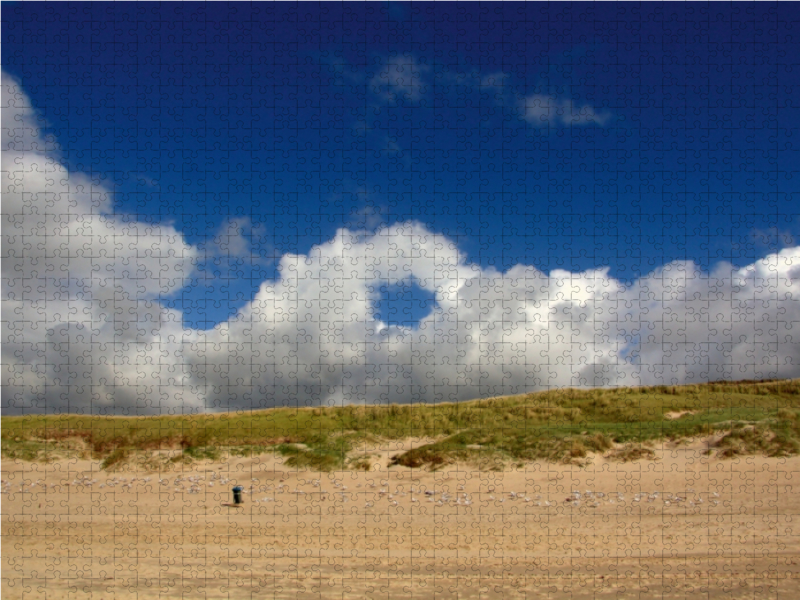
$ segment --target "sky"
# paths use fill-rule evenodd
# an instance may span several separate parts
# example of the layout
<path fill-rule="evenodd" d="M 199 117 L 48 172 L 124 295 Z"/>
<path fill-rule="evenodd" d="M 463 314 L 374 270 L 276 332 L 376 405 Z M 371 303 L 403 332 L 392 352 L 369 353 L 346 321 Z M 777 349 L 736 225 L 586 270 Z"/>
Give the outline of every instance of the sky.
<path fill-rule="evenodd" d="M 482 3 L 2 3 L 2 413 L 162 414 L 357 403 L 442 402 L 566 387 L 672 384 L 717 380 L 800 377 L 800 189 L 799 185 L 800 11 L 794 4 Z"/>

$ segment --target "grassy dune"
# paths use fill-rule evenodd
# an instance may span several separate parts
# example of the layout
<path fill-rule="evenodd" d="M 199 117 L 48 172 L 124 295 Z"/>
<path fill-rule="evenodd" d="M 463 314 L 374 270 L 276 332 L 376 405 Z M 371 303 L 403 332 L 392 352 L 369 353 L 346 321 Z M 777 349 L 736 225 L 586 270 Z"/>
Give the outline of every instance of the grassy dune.
<path fill-rule="evenodd" d="M 590 452 L 604 453 L 608 458 L 624 461 L 651 457 L 650 443 L 665 439 L 678 442 L 697 436 L 717 435 L 712 451 L 722 458 L 745 454 L 787 456 L 800 452 L 800 380 L 717 383 L 697 385 L 583 390 L 567 389 L 455 403 L 426 405 L 355 406 L 264 410 L 251 412 L 191 416 L 107 417 L 73 415 L 2 417 L 2 456 L 8 459 L 45 460 L 74 455 L 101 459 L 106 469 L 137 455 L 157 456 L 157 451 L 172 450 L 169 462 L 217 458 L 223 453 L 242 455 L 276 451 L 286 456 L 288 465 L 325 470 L 370 467 L 368 458 L 359 454 L 359 446 L 368 441 L 429 436 L 437 441 L 393 456 L 392 463 L 412 467 L 437 468 L 456 461 L 466 461 L 484 468 L 498 468 L 533 460 L 580 463 Z"/>

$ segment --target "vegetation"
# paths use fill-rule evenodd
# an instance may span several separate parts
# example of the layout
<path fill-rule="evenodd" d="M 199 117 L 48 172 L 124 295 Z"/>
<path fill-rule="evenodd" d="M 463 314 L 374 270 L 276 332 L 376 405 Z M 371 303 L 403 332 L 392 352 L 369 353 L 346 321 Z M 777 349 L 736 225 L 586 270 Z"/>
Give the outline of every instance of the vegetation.
<path fill-rule="evenodd" d="M 605 456 L 610 460 L 621 462 L 630 462 L 642 459 L 647 459 L 652 460 L 656 458 L 656 454 L 651 448 L 644 444 L 640 443 L 627 443 L 621 447 L 614 449 Z"/>
<path fill-rule="evenodd" d="M 175 460 L 182 460 L 186 462 L 190 462 L 194 460 L 216 460 L 220 458 L 220 452 L 217 448 L 209 446 L 199 447 L 189 446 L 184 448 L 181 455 L 172 459 Z"/>
<path fill-rule="evenodd" d="M 774 421 L 764 421 L 754 424 L 736 423 L 732 425 L 732 430 L 721 438 L 717 444 L 721 457 L 731 457 L 748 454 L 761 454 L 766 456 L 775 457 L 789 456 L 800 452 L 800 431 L 796 412 L 791 417 Z"/>
<path fill-rule="evenodd" d="M 121 447 L 113 450 L 104 458 L 101 464 L 101 469 L 110 469 L 120 465 L 128 460 L 131 455 L 131 450 L 126 447 Z"/>
<path fill-rule="evenodd" d="M 177 461 L 217 460 L 223 451 L 242 457 L 275 451 L 285 457 L 288 466 L 325 470 L 370 468 L 370 459 L 360 447 L 364 442 L 413 437 L 434 438 L 434 442 L 392 457 L 393 464 L 415 467 L 437 468 L 456 461 L 470 462 L 485 468 L 501 468 L 505 463 L 544 460 L 580 464 L 591 453 L 606 454 L 615 461 L 649 457 L 646 442 L 661 439 L 677 441 L 696 436 L 718 436 L 717 453 L 721 458 L 758 452 L 771 456 L 786 456 L 800 452 L 800 380 L 719 382 L 699 385 L 580 390 L 566 389 L 458 403 L 430 405 L 351 406 L 261 410 L 250 412 L 184 416 L 133 417 L 106 417 L 74 415 L 2 417 L 2 457 L 26 460 L 46 460 L 76 452 L 102 460 L 105 468 L 125 460 L 128 452 L 180 451 Z M 350 457 L 352 452 L 360 452 L 358 460 Z"/>

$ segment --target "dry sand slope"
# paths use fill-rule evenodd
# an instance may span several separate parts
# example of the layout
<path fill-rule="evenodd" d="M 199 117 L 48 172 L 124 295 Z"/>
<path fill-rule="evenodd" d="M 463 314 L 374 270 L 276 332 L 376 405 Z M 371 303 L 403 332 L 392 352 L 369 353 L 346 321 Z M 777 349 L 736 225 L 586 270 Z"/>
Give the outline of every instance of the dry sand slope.
<path fill-rule="evenodd" d="M 800 501 L 795 489 L 800 477 L 800 458 L 721 460 L 703 457 L 699 445 L 659 449 L 660 460 L 618 464 L 596 457 L 587 468 L 538 463 L 507 472 L 478 472 L 459 465 L 437 472 L 385 467 L 368 472 L 320 473 L 292 470 L 272 455 L 182 466 L 172 472 L 99 471 L 96 461 L 65 461 L 47 464 L 2 461 L 2 598 L 413 598 L 800 598 Z M 244 506 L 228 507 L 233 484 L 245 486 Z M 384 460 L 397 449 L 384 447 Z"/>

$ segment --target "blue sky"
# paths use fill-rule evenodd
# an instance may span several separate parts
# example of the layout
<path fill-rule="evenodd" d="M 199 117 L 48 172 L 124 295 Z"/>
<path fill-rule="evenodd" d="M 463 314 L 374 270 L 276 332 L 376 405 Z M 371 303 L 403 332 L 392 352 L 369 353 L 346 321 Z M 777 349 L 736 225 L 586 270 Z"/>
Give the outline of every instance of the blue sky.
<path fill-rule="evenodd" d="M 674 259 L 692 259 L 705 266 L 720 260 L 745 265 L 781 241 L 763 238 L 762 232 L 798 233 L 797 151 L 799 71 L 790 67 L 792 44 L 783 44 L 798 16 L 796 6 L 746 5 L 510 4 L 506 5 L 360 4 L 48 4 L 4 4 L 3 64 L 18 77 L 48 125 L 70 169 L 88 172 L 114 190 L 114 210 L 147 222 L 171 222 L 192 244 L 209 244 L 231 219 L 246 219 L 247 256 L 201 264 L 196 284 L 171 301 L 189 303 L 192 320 L 217 323 L 252 298 L 261 281 L 274 276 L 275 257 L 330 239 L 339 226 L 366 226 L 416 219 L 455 238 L 472 261 L 504 269 L 521 262 L 543 269 L 581 270 L 606 264 L 612 275 L 628 281 Z"/>
<path fill-rule="evenodd" d="M 676 261 L 688 261 L 707 274 L 723 263 L 740 269 L 795 245 L 800 233 L 798 171 L 800 72 L 796 34 L 800 13 L 794 4 L 310 3 L 3 3 L 3 70 L 29 101 L 39 140 L 33 148 L 109 196 L 100 212 L 115 223 L 135 223 L 139 231 L 177 236 L 186 252 L 179 285 L 142 286 L 146 300 L 175 311 L 186 330 L 211 330 L 251 307 L 263 286 L 279 283 L 281 260 L 327 248 L 343 227 L 362 240 L 388 228 L 413 222 L 457 248 L 461 260 L 482 272 L 507 273 L 523 265 L 544 273 L 598 271 L 629 289 L 649 274 Z M 417 272 L 400 282 L 387 280 L 371 285 L 372 315 L 381 322 L 415 328 L 440 303 L 432 285 Z"/>

